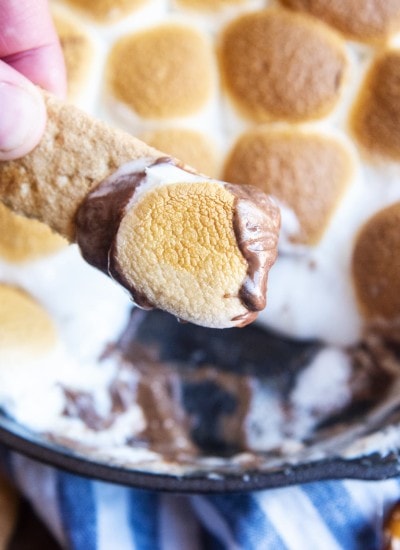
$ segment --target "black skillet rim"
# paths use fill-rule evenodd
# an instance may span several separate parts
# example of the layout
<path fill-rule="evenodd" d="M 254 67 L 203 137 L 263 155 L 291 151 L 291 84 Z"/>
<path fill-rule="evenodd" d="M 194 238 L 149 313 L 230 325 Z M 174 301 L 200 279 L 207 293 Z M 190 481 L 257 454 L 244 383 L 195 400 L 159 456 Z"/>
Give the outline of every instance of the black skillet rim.
<path fill-rule="evenodd" d="M 202 472 L 179 475 L 141 471 L 91 460 L 60 446 L 47 441 L 6 417 L 0 414 L 0 442 L 10 449 L 42 463 L 77 475 L 138 489 L 179 493 L 217 493 L 244 492 L 286 487 L 292 485 L 318 481 L 340 479 L 355 479 L 369 481 L 385 480 L 400 474 L 400 455 L 393 451 L 385 456 L 376 453 L 350 459 L 332 458 L 283 466 L 274 470 L 253 470 L 224 473 L 216 472 L 211 475 L 207 472 Z"/>

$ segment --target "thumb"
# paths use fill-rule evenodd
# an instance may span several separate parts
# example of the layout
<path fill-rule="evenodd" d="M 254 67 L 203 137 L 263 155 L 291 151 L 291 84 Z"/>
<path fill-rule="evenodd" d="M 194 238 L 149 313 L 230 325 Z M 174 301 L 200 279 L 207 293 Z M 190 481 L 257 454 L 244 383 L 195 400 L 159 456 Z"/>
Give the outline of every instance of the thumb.
<path fill-rule="evenodd" d="M 0 59 L 0 161 L 16 159 L 28 153 L 37 145 L 44 131 L 46 120 L 46 111 L 43 99 L 38 88 L 18 72 Z"/>

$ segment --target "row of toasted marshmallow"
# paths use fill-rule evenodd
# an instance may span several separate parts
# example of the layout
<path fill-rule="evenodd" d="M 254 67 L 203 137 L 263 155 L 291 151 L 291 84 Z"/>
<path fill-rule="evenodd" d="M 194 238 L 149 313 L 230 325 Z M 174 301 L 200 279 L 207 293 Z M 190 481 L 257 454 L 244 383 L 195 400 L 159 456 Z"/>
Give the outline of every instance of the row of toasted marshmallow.
<path fill-rule="evenodd" d="M 220 44 L 220 70 L 223 83 L 239 114 L 248 117 L 256 123 L 280 121 L 291 123 L 305 122 L 327 116 L 337 105 L 350 78 L 346 50 L 338 37 L 309 18 L 276 10 L 263 10 L 235 18 L 224 31 Z M 133 120 L 172 121 L 175 126 L 198 113 L 206 120 L 214 115 L 219 106 L 206 107 L 215 89 L 216 66 L 209 40 L 197 29 L 174 23 L 167 23 L 121 37 L 111 48 L 105 72 L 110 94 L 113 99 L 109 104 L 111 115 L 121 112 L 120 119 L 131 116 Z M 382 51 L 374 60 L 351 110 L 350 124 L 353 135 L 362 148 L 396 160 L 400 158 L 400 134 L 394 122 L 396 109 L 399 104 L 399 93 L 393 84 L 400 69 L 400 54 L 396 49 Z M 94 62 L 96 49 L 83 28 L 60 12 L 56 12 L 55 19 L 65 53 L 69 78 L 71 99 L 76 99 L 85 87 L 85 80 L 90 77 L 89 66 Z"/>
<path fill-rule="evenodd" d="M 370 43 L 380 42 L 400 30 L 400 5 L 395 1 L 389 1 L 373 0 L 367 4 L 363 4 L 356 0 L 348 0 L 340 4 L 326 0 L 279 0 L 281 5 L 295 11 L 306 13 L 327 23 L 342 33 L 349 39 Z M 64 0 L 64 3 L 77 10 L 82 14 L 99 23 L 107 24 L 117 22 L 131 14 L 135 14 L 147 5 L 152 3 L 148 0 Z M 172 10 L 187 9 L 212 16 L 224 11 L 230 12 L 245 8 L 249 9 L 257 5 L 267 6 L 272 3 L 266 0 L 257 2 L 253 0 L 173 0 L 166 5 Z"/>

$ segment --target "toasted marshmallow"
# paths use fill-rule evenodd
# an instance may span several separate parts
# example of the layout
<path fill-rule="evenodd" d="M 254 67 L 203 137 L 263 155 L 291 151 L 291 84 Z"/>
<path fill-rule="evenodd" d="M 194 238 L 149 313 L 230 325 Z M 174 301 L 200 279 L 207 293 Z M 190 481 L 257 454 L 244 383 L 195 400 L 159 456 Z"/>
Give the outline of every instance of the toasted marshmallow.
<path fill-rule="evenodd" d="M 346 75 L 347 57 L 341 40 L 334 32 L 304 16 L 276 10 L 264 10 L 246 14 L 233 20 L 224 30 L 220 39 L 219 56 L 221 73 L 226 89 L 234 104 L 242 114 L 257 122 L 280 120 L 296 122 L 319 118 L 330 112 L 338 102 Z"/>
<path fill-rule="evenodd" d="M 0 285 L 0 399 L 13 413 L 18 407 L 18 416 L 21 421 L 26 421 L 32 414 L 39 425 L 48 422 L 48 414 L 60 414 L 63 405 L 60 390 L 57 386 L 56 379 L 56 369 L 60 373 L 63 367 L 64 356 L 56 327 L 48 313 L 28 295 L 18 289 L 5 285 Z"/>
<path fill-rule="evenodd" d="M 47 225 L 35 220 L 30 220 L 22 216 L 15 214 L 0 202 L 0 257 L 11 262 L 21 262 L 33 260 L 42 257 L 46 256 L 58 251 L 67 246 L 67 241 L 52 231 Z"/>
<path fill-rule="evenodd" d="M 236 143 L 226 162 L 223 178 L 234 183 L 249 183 L 276 197 L 284 207 L 289 208 L 294 214 L 299 226 L 290 235 L 290 241 L 309 245 L 317 243 L 323 234 L 352 177 L 353 171 L 353 159 L 344 145 L 334 138 L 314 133 L 293 130 L 277 131 L 261 128 L 244 133 Z"/>
<path fill-rule="evenodd" d="M 281 0 L 282 4 L 295 10 L 305 12 L 322 20 L 336 28 L 349 38 L 366 42 L 376 42 L 385 40 L 392 34 L 400 30 L 400 4 L 395 0 L 373 0 L 369 2 L 359 2 L 359 0 L 346 0 L 343 2 L 334 2 L 327 0 Z"/>
<path fill-rule="evenodd" d="M 0 314 L 1 337 L 0 354 L 0 364 L 5 368 L 14 369 L 19 364 L 28 362 L 33 359 L 46 355 L 55 346 L 57 339 L 55 327 L 51 319 L 41 307 L 25 293 L 12 287 L 0 285 L 0 299 L 1 303 Z"/>
<path fill-rule="evenodd" d="M 367 155 L 373 154 L 391 160 L 400 161 L 400 130 L 398 122 L 400 115 L 400 93 L 398 82 L 400 75 L 400 50 L 387 50 L 376 58 L 366 77 L 352 112 L 350 121 L 354 136 Z"/>
<path fill-rule="evenodd" d="M 115 22 L 132 13 L 148 1 L 149 0 L 66 0 L 67 3 L 77 8 L 87 15 L 100 23 Z"/>
<path fill-rule="evenodd" d="M 194 29 L 180 24 L 164 24 L 121 37 L 114 45 L 109 55 L 107 66 L 107 79 L 111 94 L 118 100 L 128 106 L 141 117 L 156 119 L 179 117 L 195 114 L 207 103 L 213 88 L 214 76 L 214 61 L 211 48 L 206 36 Z"/>
<path fill-rule="evenodd" d="M 214 12 L 226 8 L 233 6 L 238 6 L 245 4 L 249 0 L 176 0 L 177 4 L 183 7 L 194 9 L 202 11 L 212 11 Z"/>
<path fill-rule="evenodd" d="M 400 201 L 390 206 L 381 210 L 365 223 L 358 235 L 355 245 L 352 263 L 354 283 L 359 304 L 361 310 L 368 319 L 373 320 L 382 319 L 388 321 L 399 321 L 400 315 Z"/>
<path fill-rule="evenodd" d="M 139 137 L 151 146 L 172 156 L 179 159 L 185 163 L 200 172 L 212 177 L 217 177 L 218 173 L 218 156 L 213 138 L 209 135 L 201 133 L 197 131 L 184 128 L 170 127 L 146 132 Z"/>
<path fill-rule="evenodd" d="M 67 71 L 68 97 L 71 101 L 77 101 L 83 94 L 86 89 L 90 77 L 96 51 L 93 41 L 90 36 L 85 27 L 78 18 L 72 17 L 63 10 L 53 8 L 52 12 L 55 25 L 62 48 Z"/>

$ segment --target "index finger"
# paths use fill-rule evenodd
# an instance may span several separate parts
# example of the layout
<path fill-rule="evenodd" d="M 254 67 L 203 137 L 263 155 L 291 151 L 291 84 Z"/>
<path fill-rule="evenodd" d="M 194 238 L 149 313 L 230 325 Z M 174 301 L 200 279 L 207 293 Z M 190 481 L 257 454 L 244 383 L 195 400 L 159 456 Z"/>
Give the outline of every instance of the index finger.
<path fill-rule="evenodd" d="M 17 2 L 13 0 L 1 0 L 0 5 L 0 58 L 5 61 L 28 78 L 33 82 L 59 95 L 65 95 L 66 81 L 64 60 L 57 34 L 49 10 L 47 0 L 21 0 Z"/>

